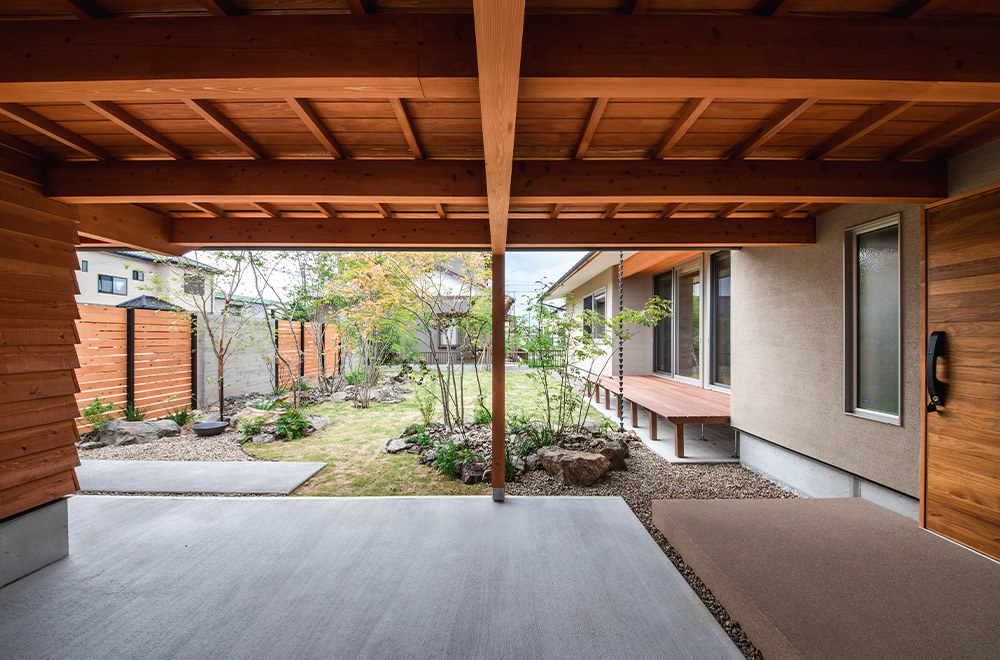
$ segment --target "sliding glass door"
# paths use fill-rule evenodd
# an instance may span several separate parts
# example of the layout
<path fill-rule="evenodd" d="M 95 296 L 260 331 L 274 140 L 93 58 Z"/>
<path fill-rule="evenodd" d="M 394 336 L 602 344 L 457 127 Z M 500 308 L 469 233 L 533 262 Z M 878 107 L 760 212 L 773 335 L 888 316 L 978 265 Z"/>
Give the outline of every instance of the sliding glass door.
<path fill-rule="evenodd" d="M 654 371 L 673 376 L 672 318 L 668 316 L 658 321 L 654 329 Z M 669 303 L 673 300 L 672 286 L 673 282 L 673 271 L 654 277 L 654 295 Z"/>
<path fill-rule="evenodd" d="M 677 343 L 676 376 L 701 382 L 701 289 L 702 279 L 700 259 L 696 264 L 677 270 L 677 297 L 674 309 Z"/>
<path fill-rule="evenodd" d="M 731 256 L 729 251 L 713 254 L 711 258 L 712 288 L 711 317 L 711 383 L 716 386 L 731 387 Z"/>

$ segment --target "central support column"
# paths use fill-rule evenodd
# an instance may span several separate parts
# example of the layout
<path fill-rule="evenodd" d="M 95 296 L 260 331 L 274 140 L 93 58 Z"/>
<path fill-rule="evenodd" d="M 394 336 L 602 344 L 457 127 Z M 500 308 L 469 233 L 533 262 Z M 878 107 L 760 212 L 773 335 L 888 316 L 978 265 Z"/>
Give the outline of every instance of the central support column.
<path fill-rule="evenodd" d="M 493 501 L 504 501 L 505 485 L 505 350 L 506 328 L 505 317 L 506 307 L 505 284 L 505 254 L 492 253 L 492 477 L 491 481 Z"/>

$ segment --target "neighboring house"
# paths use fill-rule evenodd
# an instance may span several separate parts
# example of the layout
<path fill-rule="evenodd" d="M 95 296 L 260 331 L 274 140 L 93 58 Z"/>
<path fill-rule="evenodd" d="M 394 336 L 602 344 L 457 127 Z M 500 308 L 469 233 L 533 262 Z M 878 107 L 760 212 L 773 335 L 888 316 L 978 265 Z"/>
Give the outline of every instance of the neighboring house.
<path fill-rule="evenodd" d="M 141 296 L 151 296 L 194 312 L 194 306 L 184 299 L 184 294 L 196 295 L 207 286 L 206 280 L 219 270 L 184 257 L 166 257 L 140 251 L 125 250 L 109 251 L 94 251 L 86 249 L 77 249 L 80 266 L 76 274 L 80 293 L 75 297 L 78 304 L 117 306 Z M 178 294 L 173 296 L 175 287 L 182 287 Z"/>
<path fill-rule="evenodd" d="M 234 295 L 230 301 L 230 308 L 229 313 L 233 315 L 252 316 L 265 316 L 269 307 L 273 308 L 280 303 L 270 300 L 239 295 Z M 213 312 L 220 315 L 224 309 L 226 296 L 220 292 L 214 293 L 213 308 Z"/>

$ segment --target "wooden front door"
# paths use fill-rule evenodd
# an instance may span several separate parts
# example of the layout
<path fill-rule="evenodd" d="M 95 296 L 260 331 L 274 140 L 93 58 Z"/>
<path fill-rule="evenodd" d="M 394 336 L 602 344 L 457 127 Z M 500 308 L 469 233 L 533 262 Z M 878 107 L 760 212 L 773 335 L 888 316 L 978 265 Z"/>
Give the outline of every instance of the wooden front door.
<path fill-rule="evenodd" d="M 928 374 L 934 373 L 945 385 L 943 405 L 925 413 L 924 472 L 921 514 L 924 527 L 1000 560 L 1000 192 L 992 192 L 927 209 L 925 233 L 926 319 L 924 354 L 924 402 L 930 402 Z M 939 359 L 928 361 L 928 341 L 934 332 L 944 332 L 944 344 Z"/>

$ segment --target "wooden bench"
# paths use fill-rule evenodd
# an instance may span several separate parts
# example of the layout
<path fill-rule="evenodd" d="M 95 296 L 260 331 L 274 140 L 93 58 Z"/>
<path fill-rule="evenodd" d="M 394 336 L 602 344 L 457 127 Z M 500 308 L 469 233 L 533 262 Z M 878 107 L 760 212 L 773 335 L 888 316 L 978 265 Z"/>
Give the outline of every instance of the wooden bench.
<path fill-rule="evenodd" d="M 675 426 L 675 453 L 678 458 L 684 458 L 684 436 L 683 425 L 688 424 L 720 424 L 730 422 L 730 400 L 727 394 L 677 382 L 656 376 L 625 376 L 623 380 L 623 399 L 631 404 L 631 422 L 633 427 L 638 426 L 639 406 L 649 411 L 650 427 L 649 433 L 652 440 L 657 440 L 657 416 L 662 416 Z M 605 409 L 610 410 L 612 391 L 617 395 L 619 387 L 618 376 L 606 376 L 588 379 L 590 385 L 596 386 L 596 401 L 601 402 L 601 389 L 604 390 Z"/>

